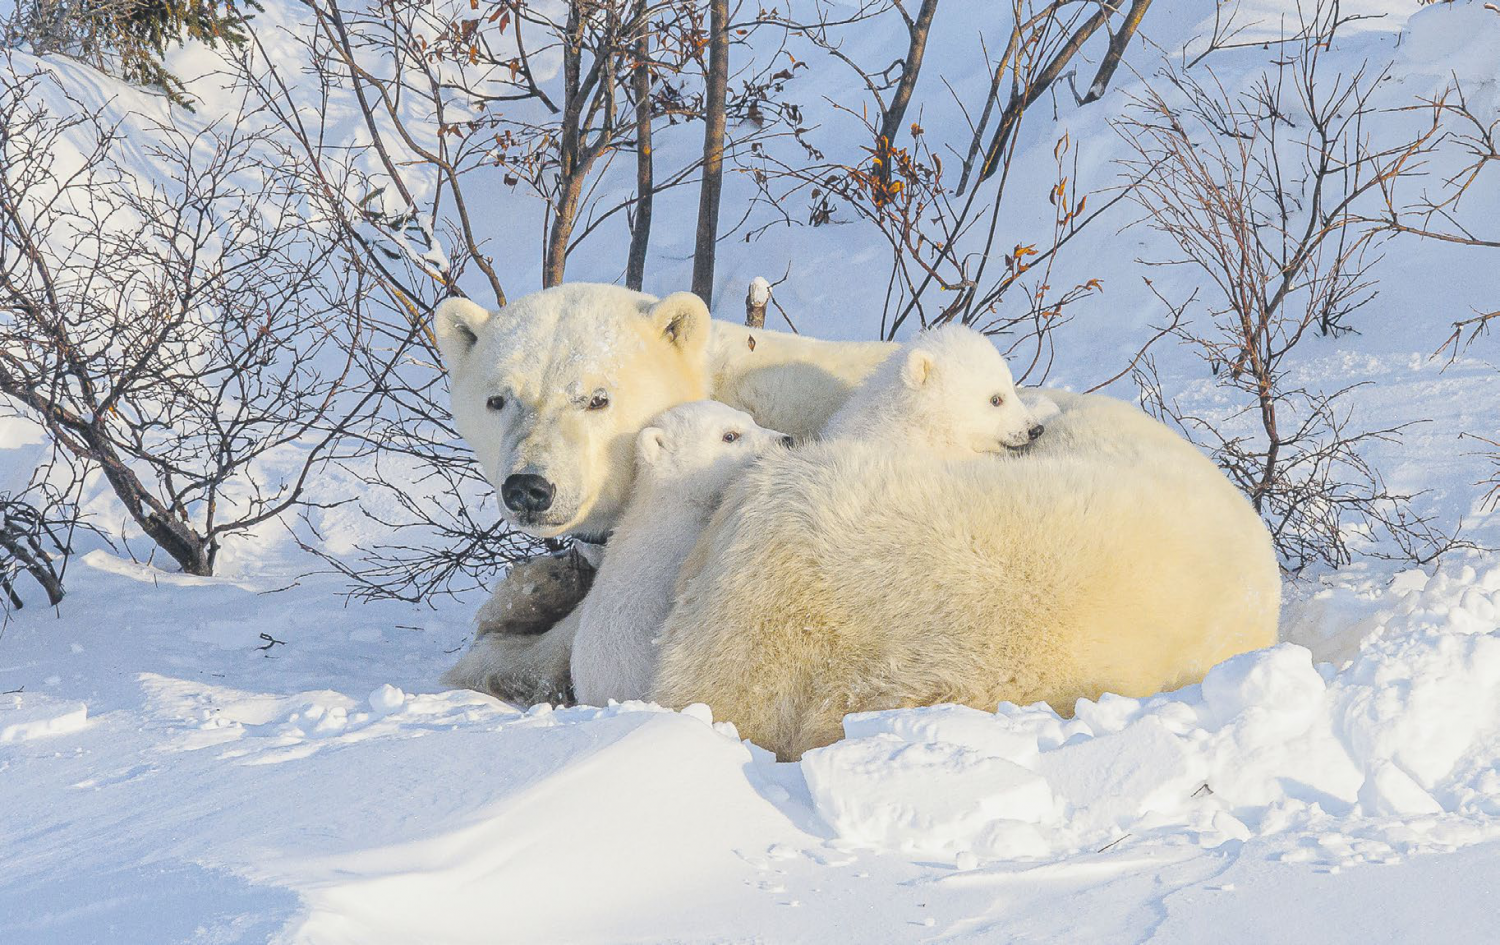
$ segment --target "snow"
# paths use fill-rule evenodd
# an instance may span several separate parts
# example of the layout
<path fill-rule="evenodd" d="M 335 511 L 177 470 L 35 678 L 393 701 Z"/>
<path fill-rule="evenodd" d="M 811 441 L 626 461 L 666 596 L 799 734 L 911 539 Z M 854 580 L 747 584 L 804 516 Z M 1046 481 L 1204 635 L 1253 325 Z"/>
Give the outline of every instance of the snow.
<path fill-rule="evenodd" d="M 756 276 L 750 282 L 747 294 L 747 304 L 764 308 L 769 302 L 772 295 L 772 287 L 769 281 L 762 276 Z"/>
<path fill-rule="evenodd" d="M 1500 602 L 1500 567 L 1401 573 L 1380 600 L 1371 628 L 1356 659 L 1341 669 L 1290 643 L 1228 661 L 1198 686 L 1144 700 L 1105 697 L 1064 721 L 1043 707 L 928 708 L 850 717 L 845 741 L 780 765 L 699 706 L 677 714 L 643 704 L 522 711 L 469 692 L 435 692 L 428 675 L 463 638 L 459 616 L 361 643 L 323 630 L 378 618 L 328 605 L 330 586 L 265 597 L 213 580 L 142 586 L 122 569 L 98 571 L 77 610 L 118 620 L 16 618 L 5 636 L 5 681 L 59 674 L 77 701 L 21 695 L 52 730 L 0 748 L 9 804 L 0 812 L 0 937 L 17 942 L 152 941 L 445 942 L 630 940 L 927 941 L 1043 940 L 1066 931 L 1110 941 L 1193 941 L 1207 922 L 1254 942 L 1315 928 L 1319 941 L 1366 941 L 1371 927 L 1479 929 L 1489 916 L 1476 905 L 1500 878 L 1500 630 L 1477 622 Z M 275 626 L 288 643 L 265 653 L 178 638 L 174 628 L 206 617 Z M 400 608 L 381 607 L 378 620 L 405 624 Z"/>
<path fill-rule="evenodd" d="M 44 694 L 8 693 L 0 702 L 0 743 L 17 742 L 54 735 L 70 734 L 81 730 L 87 723 L 87 706 L 82 702 L 52 699 Z"/>
<path fill-rule="evenodd" d="M 1063 719 L 1044 706 L 932 707 L 850 716 L 841 742 L 780 764 L 702 706 L 514 707 L 436 682 L 468 642 L 479 597 L 351 605 L 337 576 L 313 575 L 279 522 L 224 547 L 222 577 L 186 577 L 148 563 L 149 545 L 122 524 L 71 562 L 65 603 L 9 613 L 0 638 L 0 943 L 244 943 L 740 942 L 1480 942 L 1493 935 L 1500 882 L 1500 552 L 1500 516 L 1478 485 L 1491 468 L 1465 433 L 1500 437 L 1494 338 L 1434 359 L 1450 323 L 1500 296 L 1493 257 L 1468 248 L 1399 242 L 1380 265 L 1381 298 L 1360 314 L 1359 334 L 1311 342 L 1289 382 L 1330 387 L 1372 380 L 1349 396 L 1357 424 L 1421 424 L 1368 454 L 1393 491 L 1410 492 L 1441 521 L 1461 521 L 1477 546 L 1422 566 L 1370 557 L 1289 580 L 1281 645 L 1226 661 L 1199 685 L 1141 700 L 1106 696 Z M 882 259 L 870 234 L 842 224 L 722 244 L 717 298 L 724 317 L 741 318 L 739 291 L 753 273 L 790 271 L 776 298 L 809 334 L 867 338 L 886 287 L 861 269 Z M 1394 63 L 1385 102 L 1408 102 L 1459 75 L 1472 106 L 1500 108 L 1500 18 L 1480 5 L 1368 1 L 1342 61 Z M 1060 332 L 1052 382 L 1081 389 L 1115 372 L 1161 312 L 1139 277 L 1153 237 L 1123 220 L 1082 237 L 1074 275 L 1102 275 L 1110 294 Z M 153 173 L 147 146 L 163 102 L 62 60 L 42 63 L 80 100 L 110 102 L 143 180 Z M 1102 187 L 1119 152 L 1103 108 L 1123 94 L 1120 78 L 1099 108 L 1062 113 L 1086 179 Z M 1223 393 L 1187 354 L 1161 348 L 1158 366 L 1186 407 L 1224 416 Z M 24 484 L 46 449 L 32 424 L 0 419 L 0 489 Z M 648 291 L 688 285 L 692 230 L 654 233 Z M 1157 3 L 1143 28 L 1167 49 L 1212 31 L 1198 7 Z M 372 521 L 340 505 L 313 514 L 327 551 L 344 554 L 375 538 Z M 512 232 L 537 232 L 537 202 L 506 192 L 480 211 Z M 1051 131 L 1023 140 L 1017 177 L 1050 186 Z M 571 278 L 616 278 L 615 257 L 589 251 L 620 234 L 604 226 L 570 265 Z M 201 122 L 239 113 L 237 93 L 199 82 Z M 1241 15 L 1272 39 L 1290 3 L 1256 0 Z M 938 20 L 934 41 L 972 57 L 973 22 Z M 369 137 L 337 97 L 323 111 L 334 136 Z M 342 499 L 362 486 L 348 470 L 328 469 L 317 495 Z M 1259 49 L 1223 59 L 1226 86 L 1249 82 Z M 179 75 L 212 72 L 215 57 L 196 47 L 173 54 Z M 103 483 L 93 482 L 84 503 L 102 521 L 122 520 Z M 1052 212 L 1041 199 L 1006 223 L 1020 235 Z M 681 191 L 658 201 L 658 220 L 692 220 Z M 506 286 L 519 298 L 537 266 L 529 247 Z M 1500 197 L 1483 177 L 1471 205 L 1494 220 Z M 264 22 L 297 26 L 296 5 L 268 3 Z M 441 267 L 448 258 L 440 236 L 409 249 Z M 1191 283 L 1181 269 L 1152 271 L 1167 294 Z M 300 47 L 271 30 L 268 51 L 293 62 Z M 731 174 L 726 204 L 745 203 L 749 190 Z M 696 131 L 657 143 L 664 162 Z M 823 108 L 819 134 L 834 136 L 840 120 Z M 922 125 L 953 119 L 934 103 Z M 818 88 L 837 101 L 837 72 Z"/>
<path fill-rule="evenodd" d="M 844 742 L 809 753 L 801 763 L 818 812 L 841 838 L 872 847 L 991 858 L 1065 858 L 1117 842 L 1189 842 L 1210 850 L 1230 841 L 1275 837 L 1287 860 L 1345 867 L 1500 839 L 1500 802 L 1500 634 L 1493 617 L 1494 593 L 1480 588 L 1500 579 L 1499 567 L 1475 583 L 1437 579 L 1383 615 L 1354 660 L 1343 668 L 1314 663 L 1309 649 L 1288 643 L 1231 659 L 1212 670 L 1200 685 L 1143 700 L 1106 696 L 1096 703 L 1080 702 L 1073 720 L 1062 720 L 1044 707 L 1005 708 L 995 715 L 952 706 L 849 718 Z M 1359 841 L 1328 841 L 1330 831 Z"/>

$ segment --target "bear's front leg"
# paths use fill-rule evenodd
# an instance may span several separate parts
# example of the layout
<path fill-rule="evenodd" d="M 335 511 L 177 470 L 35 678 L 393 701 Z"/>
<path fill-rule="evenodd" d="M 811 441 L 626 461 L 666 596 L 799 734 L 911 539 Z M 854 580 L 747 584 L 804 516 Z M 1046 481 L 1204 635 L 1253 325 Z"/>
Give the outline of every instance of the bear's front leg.
<path fill-rule="evenodd" d="M 537 703 L 572 704 L 573 696 L 570 668 L 572 642 L 577 626 L 576 610 L 591 585 L 596 568 L 581 552 L 571 549 L 563 554 L 539 556 L 514 564 L 476 616 L 475 640 L 469 651 L 442 677 L 445 685 L 473 689 L 510 702 L 528 706 Z"/>

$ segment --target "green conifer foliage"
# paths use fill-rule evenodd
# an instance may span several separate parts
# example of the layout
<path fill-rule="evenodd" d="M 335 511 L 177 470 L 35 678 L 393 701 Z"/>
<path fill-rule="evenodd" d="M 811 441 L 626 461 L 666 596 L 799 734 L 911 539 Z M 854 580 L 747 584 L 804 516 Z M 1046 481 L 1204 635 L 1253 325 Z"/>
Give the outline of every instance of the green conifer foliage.
<path fill-rule="evenodd" d="M 223 42 L 235 48 L 245 42 L 250 11 L 261 7 L 253 0 L 41 0 L 18 0 L 14 16 L 3 26 L 6 46 L 26 46 L 36 55 L 61 54 L 76 58 L 133 84 L 159 88 L 176 104 L 191 108 L 191 99 L 182 81 L 165 67 L 163 59 L 169 46 L 194 39 L 215 46 Z"/>

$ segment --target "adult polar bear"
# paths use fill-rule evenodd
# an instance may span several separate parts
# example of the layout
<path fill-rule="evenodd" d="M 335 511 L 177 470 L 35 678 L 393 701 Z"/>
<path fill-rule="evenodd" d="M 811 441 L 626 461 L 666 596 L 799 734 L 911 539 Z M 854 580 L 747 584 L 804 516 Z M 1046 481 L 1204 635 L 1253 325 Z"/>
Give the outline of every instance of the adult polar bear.
<path fill-rule="evenodd" d="M 540 538 L 564 534 L 603 535 L 613 527 L 630 492 L 635 436 L 657 412 L 708 395 L 748 412 L 762 425 L 800 435 L 813 434 L 895 347 L 877 343 L 831 343 L 713 321 L 698 298 L 682 292 L 659 301 L 618 287 L 574 284 L 527 296 L 495 315 L 463 300 L 448 300 L 436 312 L 438 341 L 450 370 L 454 418 L 501 497 L 509 523 Z M 1040 568 L 1068 569 L 1074 584 L 1110 583 L 1087 569 L 1164 553 L 1174 555 L 1171 566 L 1138 572 L 1161 595 L 1185 598 L 1164 638 L 1147 598 L 1106 625 L 1121 645 L 1105 650 L 1067 654 L 1066 660 L 1087 662 L 1150 652 L 1155 663 L 1146 674 L 1163 686 L 1190 682 L 1223 657 L 1274 642 L 1280 585 L 1266 530 L 1213 464 L 1185 441 L 1135 409 L 1103 397 L 1044 392 L 1061 410 L 1031 452 L 1062 466 L 1047 477 L 1025 477 L 1024 497 L 1034 516 L 1059 503 L 1086 511 L 1085 526 L 1054 532 L 1027 525 L 1031 562 L 1018 567 L 1014 542 L 1002 556 L 982 560 L 1027 572 Z M 772 722 L 761 727 L 737 694 L 725 696 L 748 722 L 744 732 L 787 755 L 838 736 L 825 722 L 845 707 L 866 708 L 953 697 L 987 706 L 995 692 L 964 685 L 926 686 L 915 696 L 876 672 L 878 699 L 835 697 L 814 707 L 818 668 L 803 667 L 792 698 L 779 691 L 761 714 Z M 717 515 L 683 572 L 695 579 L 668 621 L 670 651 L 684 638 L 685 616 L 711 585 L 733 588 L 740 577 L 723 571 L 726 562 L 780 561 L 757 552 L 748 490 Z M 577 622 L 567 619 L 539 638 L 486 634 L 447 679 L 505 695 L 504 677 L 566 672 L 566 639 Z M 1170 541 L 1135 540 L 1107 516 L 1136 502 L 1156 510 L 1171 523 L 1219 506 L 1225 528 L 1171 531 Z M 661 693 L 725 703 L 712 689 L 730 665 L 706 672 L 701 647 L 694 656 L 667 654 L 674 668 Z M 884 546 L 894 573 L 912 577 L 933 546 L 971 539 L 957 532 Z M 1006 586 L 1021 591 L 988 613 L 997 619 L 1010 607 L 1045 614 L 1058 579 Z M 991 592 L 996 575 L 980 570 L 944 572 L 943 594 L 970 602 Z M 1241 577 L 1250 590 L 1225 596 L 1183 590 L 1203 576 L 1194 562 L 1218 562 L 1212 569 Z M 796 619 L 747 600 L 721 601 L 736 626 L 761 627 Z M 1035 690 L 1065 710 L 1069 696 L 1098 695 L 1097 673 L 1077 686 Z M 1103 556 L 1073 556 L 1069 546 L 1093 532 L 1116 538 Z M 1074 645 L 1046 633 L 1044 621 L 1019 619 L 1014 626 L 1040 627 L 1028 660 L 1046 659 L 1047 645 Z M 809 499 L 833 501 L 815 474 L 797 483 Z M 875 480 L 837 487 L 877 499 Z M 809 711 L 817 717 L 789 729 L 778 716 Z M 928 523 L 962 530 L 964 519 L 939 516 Z M 870 594 L 890 576 L 878 569 L 867 576 Z M 773 494 L 778 486 L 757 477 L 758 486 Z M 856 611 L 836 615 L 842 620 L 864 620 Z M 1141 646 L 1141 638 L 1164 639 L 1164 645 Z M 859 597 L 840 593 L 840 608 Z M 916 664 L 890 664 L 903 673 Z M 858 506 L 858 496 L 837 506 Z"/>
<path fill-rule="evenodd" d="M 635 436 L 659 413 L 677 404 L 711 397 L 750 413 L 758 425 L 804 438 L 816 433 L 850 393 L 894 348 L 885 343 L 833 343 L 711 320 L 704 302 L 687 292 L 660 299 L 614 286 L 579 283 L 556 287 L 518 299 L 495 314 L 465 299 L 448 299 L 435 309 L 435 335 L 449 372 L 453 420 L 502 499 L 502 514 L 511 526 L 538 537 L 607 535 L 622 512 L 633 480 Z M 475 644 L 445 676 L 445 682 L 520 702 L 554 699 L 571 691 L 568 669 L 578 612 L 568 613 L 586 588 L 572 559 L 535 559 L 515 569 L 479 614 Z M 566 613 L 550 630 L 538 633 L 537 618 Z"/>
<path fill-rule="evenodd" d="M 491 482 L 500 492 L 508 523 L 538 537 L 607 534 L 624 506 L 633 477 L 635 437 L 658 413 L 677 404 L 711 397 L 749 413 L 760 426 L 803 438 L 816 433 L 851 390 L 891 352 L 883 343 L 832 343 L 712 321 L 703 302 L 688 292 L 659 299 L 611 285 L 576 283 L 543 290 L 492 313 L 465 299 L 448 299 L 434 312 L 437 341 L 449 369 L 453 418 Z"/>

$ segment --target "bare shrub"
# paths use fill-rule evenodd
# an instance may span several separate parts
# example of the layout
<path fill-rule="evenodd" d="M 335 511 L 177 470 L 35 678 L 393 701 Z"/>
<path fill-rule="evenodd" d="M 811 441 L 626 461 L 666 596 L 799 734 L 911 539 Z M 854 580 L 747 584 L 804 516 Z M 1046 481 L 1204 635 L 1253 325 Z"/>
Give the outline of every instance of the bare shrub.
<path fill-rule="evenodd" d="M 24 574 L 32 579 L 44 593 L 49 604 L 55 606 L 63 600 L 65 593 L 64 582 L 68 561 L 73 551 L 73 536 L 83 525 L 76 503 L 76 492 L 62 490 L 43 477 L 17 493 L 0 492 L 0 592 L 4 592 L 0 604 L 7 609 L 21 609 L 25 604 L 17 588 L 18 579 Z"/>
<path fill-rule="evenodd" d="M 266 523 L 307 502 L 304 490 L 310 476 L 347 445 L 347 435 L 375 413 L 394 350 L 370 364 L 369 275 L 294 175 L 264 161 L 275 149 L 250 115 L 236 124 L 191 131 L 172 126 L 153 128 L 148 155 L 164 183 L 144 185 L 121 164 L 119 132 L 79 102 L 61 119 L 49 112 L 50 78 L 10 73 L 0 80 L 0 163 L 12 170 L 0 180 L 0 395 L 44 427 L 61 451 L 103 474 L 128 515 L 160 550 L 189 574 L 211 574 L 223 539 Z"/>
<path fill-rule="evenodd" d="M 17 497 L 0 492 L 0 590 L 8 607 L 19 609 L 25 605 L 16 588 L 17 577 L 23 573 L 29 575 L 44 591 L 50 604 L 57 605 L 64 598 L 63 567 L 57 559 L 65 560 L 70 545 L 65 537 L 73 521 L 67 515 L 57 516 L 46 505 L 38 506 L 26 497 Z"/>
<path fill-rule="evenodd" d="M 1206 447 L 1266 520 L 1286 565 L 1294 571 L 1316 561 L 1336 566 L 1349 562 L 1353 538 L 1386 537 L 1403 557 L 1426 561 L 1454 542 L 1412 510 L 1409 496 L 1391 493 L 1364 454 L 1369 442 L 1397 438 L 1402 428 L 1357 429 L 1343 400 L 1352 388 L 1325 390 L 1295 378 L 1292 352 L 1306 350 L 1308 338 L 1352 332 L 1351 316 L 1377 294 L 1371 267 L 1379 257 L 1380 228 L 1361 224 L 1355 207 L 1390 187 L 1438 143 L 1433 128 L 1393 144 L 1372 143 L 1364 123 L 1375 112 L 1370 100 L 1384 73 L 1327 74 L 1319 67 L 1341 23 L 1336 3 L 1318 8 L 1282 58 L 1247 92 L 1238 95 L 1186 71 L 1168 68 L 1117 128 L 1136 154 L 1126 167 L 1140 181 L 1133 193 L 1150 226 L 1168 236 L 1179 252 L 1175 258 L 1150 260 L 1149 265 L 1187 267 L 1206 281 L 1202 292 L 1181 305 L 1169 332 L 1200 356 L 1219 385 L 1243 405 L 1225 419 L 1186 415 L 1162 391 L 1147 360 L 1137 372 L 1148 402 Z M 1196 308 L 1202 318 L 1180 317 L 1187 307 Z"/>
<path fill-rule="evenodd" d="M 542 239 L 531 244 L 541 261 L 543 286 L 563 281 L 570 256 L 599 233 L 629 229 L 629 250 L 618 258 L 627 283 L 638 286 L 645 280 L 653 196 L 693 182 L 710 148 L 672 167 L 653 154 L 655 136 L 716 111 L 724 122 L 760 114 L 735 141 L 722 136 L 720 153 L 779 129 L 771 101 L 781 83 L 752 63 L 734 75 L 743 88 L 736 91 L 721 68 L 722 95 L 709 95 L 708 9 L 685 0 L 579 0 L 544 6 L 510 0 L 440 4 L 403 0 L 368 8 L 338 0 L 312 0 L 306 5 L 315 29 L 275 38 L 299 44 L 304 53 L 295 64 L 265 54 L 268 38 L 255 31 L 237 66 L 241 82 L 278 125 L 307 188 L 327 195 L 330 217 L 362 252 L 371 282 L 387 300 L 387 317 L 370 320 L 377 346 L 405 352 L 391 370 L 380 374 L 381 411 L 360 435 L 360 449 L 377 460 L 345 465 L 369 487 L 357 500 L 362 514 L 390 538 L 326 560 L 350 579 L 355 596 L 418 599 L 474 586 L 511 561 L 549 547 L 502 527 L 493 494 L 447 417 L 446 377 L 426 327 L 433 304 L 447 295 L 472 293 L 494 308 L 505 306 L 515 253 L 526 252 L 514 229 L 490 214 L 497 193 L 535 197 L 544 208 Z M 335 139 L 310 116 L 339 106 L 352 90 L 365 140 Z M 624 194 L 605 179 L 621 157 L 634 157 L 636 192 Z M 746 28 L 731 30 L 720 17 L 721 46 L 746 42 Z M 718 238 L 716 219 L 704 232 L 704 272 Z M 318 548 L 315 529 L 305 544 Z"/>
<path fill-rule="evenodd" d="M 315 31 L 295 37 L 324 89 L 352 89 L 371 141 L 363 156 L 378 164 L 362 202 L 380 245 L 405 255 L 446 293 L 457 293 L 467 267 L 479 270 L 494 305 L 503 306 L 507 297 L 489 241 L 499 234 L 492 221 L 475 216 L 483 194 L 499 191 L 530 193 L 545 205 L 547 222 L 539 250 L 545 287 L 563 281 L 569 255 L 608 222 L 625 219 L 634 239 L 621 268 L 634 284 L 643 278 L 653 196 L 689 182 L 703 161 L 666 169 L 650 161 L 653 126 L 703 118 L 705 97 L 700 84 L 706 69 L 703 12 L 686 0 L 572 0 L 552 6 L 500 0 L 460 5 L 396 0 L 371 9 L 337 0 L 310 0 Z M 262 55 L 248 64 L 249 79 L 267 99 L 289 98 L 294 77 L 279 74 L 285 66 Z M 617 156 L 636 153 L 638 193 L 624 198 L 600 182 Z M 277 110 L 291 128 L 302 121 L 285 100 Z"/>
<path fill-rule="evenodd" d="M 1000 222 L 1015 152 L 1016 133 L 1028 111 L 1065 78 L 1071 83 L 1090 43 L 1098 46 L 1098 69 L 1085 94 L 1074 98 L 1081 105 L 1097 100 L 1107 88 L 1150 2 L 1133 3 L 1127 11 L 1105 4 L 1017 1 L 1001 9 L 1010 19 L 1007 45 L 989 61 L 993 76 L 983 101 L 960 103 L 970 123 L 955 136 L 934 136 L 922 127 L 916 90 L 933 21 L 947 15 L 961 15 L 936 1 L 871 0 L 850 13 L 821 3 L 802 21 L 774 11 L 762 16 L 853 73 L 868 97 L 836 105 L 863 127 L 868 140 L 863 160 L 831 159 L 813 144 L 808 128 L 793 131 L 804 152 L 793 158 L 755 147 L 745 163 L 779 224 L 798 224 L 788 207 L 805 201 L 808 225 L 821 226 L 848 215 L 874 227 L 889 246 L 891 264 L 880 334 L 891 339 L 910 321 L 925 326 L 958 319 L 992 335 L 1012 335 L 1008 353 L 1022 364 L 1016 374 L 1034 384 L 1043 379 L 1053 356 L 1049 333 L 1065 321 L 1067 308 L 1101 289 L 1097 279 L 1055 289 L 1051 275 L 1057 251 L 1123 194 L 1090 201 L 1081 188 L 1071 142 L 1065 136 L 1056 142 L 1056 179 L 1048 198 L 1056 213 L 1051 232 L 1002 243 Z M 858 61 L 844 51 L 847 39 L 874 19 L 898 16 L 905 28 L 906 46 L 884 70 Z M 956 174 L 945 155 L 960 157 Z"/>

